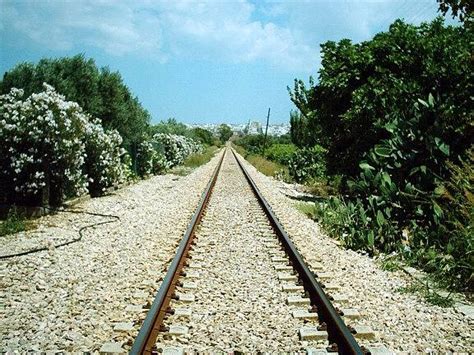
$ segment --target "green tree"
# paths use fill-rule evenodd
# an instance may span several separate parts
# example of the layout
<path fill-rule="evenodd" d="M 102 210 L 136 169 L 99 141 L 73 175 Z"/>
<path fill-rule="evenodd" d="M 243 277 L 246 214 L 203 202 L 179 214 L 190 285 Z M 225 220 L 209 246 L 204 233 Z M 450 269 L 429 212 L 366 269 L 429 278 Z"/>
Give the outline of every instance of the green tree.
<path fill-rule="evenodd" d="M 5 73 L 0 84 L 0 94 L 6 94 L 14 87 L 23 89 L 26 95 L 41 92 L 43 82 L 50 84 L 68 100 L 75 101 L 88 113 L 101 120 L 105 128 L 118 130 L 123 139 L 123 145 L 128 148 L 134 142 L 138 142 L 148 128 L 150 117 L 149 113 L 144 109 L 137 98 L 133 96 L 128 87 L 124 84 L 120 74 L 116 72 L 111 72 L 107 67 L 99 69 L 93 59 L 86 59 L 83 55 L 53 59 L 42 59 L 37 64 L 27 63 L 21 63 Z"/>
<path fill-rule="evenodd" d="M 371 252 L 377 249 L 387 252 L 400 250 L 425 268 L 438 270 L 443 277 L 462 287 L 473 279 L 472 264 L 473 247 L 472 232 L 472 214 L 459 206 L 467 206 L 464 197 L 472 198 L 471 185 L 466 183 L 472 172 L 472 156 L 467 153 L 471 149 L 474 132 L 472 102 L 474 79 L 472 52 L 474 33 L 468 26 L 445 26 L 441 18 L 416 26 L 396 20 L 387 32 L 379 33 L 371 40 L 356 44 L 347 39 L 336 42 L 329 41 L 322 45 L 322 65 L 317 82 L 310 78 L 309 86 L 297 79 L 289 95 L 299 111 L 291 115 L 291 134 L 293 141 L 303 147 L 310 148 L 318 144 L 325 148 L 326 169 L 331 178 L 342 175 L 341 192 L 343 196 L 326 202 L 316 214 L 323 217 L 322 221 L 329 233 L 340 236 L 345 244 L 354 248 L 363 248 Z M 438 199 L 443 190 L 452 195 L 451 199 Z M 451 193 L 448 187 L 451 180 Z"/>
<path fill-rule="evenodd" d="M 439 9 L 443 15 L 447 14 L 450 9 L 453 17 L 459 17 L 459 19 L 467 24 L 472 24 L 474 8 L 474 3 L 470 0 L 437 0 L 439 4 Z"/>
<path fill-rule="evenodd" d="M 190 131 L 188 127 L 184 124 L 178 121 L 174 118 L 170 118 L 165 121 L 161 121 L 157 124 L 150 127 L 150 130 L 153 135 L 158 133 L 171 134 L 186 136 L 188 136 Z"/>
<path fill-rule="evenodd" d="M 204 144 L 208 145 L 212 145 L 214 140 L 214 137 L 211 131 L 205 129 L 200 127 L 196 127 L 191 130 L 191 137 L 199 141 Z"/>
<path fill-rule="evenodd" d="M 440 18 L 431 23 L 415 26 L 406 24 L 399 20 L 392 24 L 388 32 L 378 34 L 372 40 L 353 45 L 350 40 L 343 40 L 337 43 L 330 41 L 322 45 L 322 67 L 317 85 L 311 78 L 309 88 L 300 80 L 295 80 L 294 89 L 289 93 L 300 113 L 292 115 L 291 133 L 295 143 L 309 147 L 319 144 L 327 150 L 328 173 L 355 176 L 359 173 L 359 162 L 370 149 L 390 135 L 387 129 L 395 120 L 405 120 L 415 115 L 414 103 L 420 98 L 426 98 L 431 93 L 439 104 L 438 121 L 446 127 L 441 138 L 445 141 L 453 141 L 452 152 L 457 155 L 465 150 L 469 135 L 474 133 L 471 123 L 470 94 L 473 84 L 472 64 L 470 46 L 473 39 L 472 32 L 462 27 L 444 26 Z"/>
<path fill-rule="evenodd" d="M 233 134 L 233 132 L 232 130 L 229 126 L 225 124 L 221 124 L 218 129 L 218 132 L 219 138 L 221 141 L 223 143 L 227 142 Z"/>

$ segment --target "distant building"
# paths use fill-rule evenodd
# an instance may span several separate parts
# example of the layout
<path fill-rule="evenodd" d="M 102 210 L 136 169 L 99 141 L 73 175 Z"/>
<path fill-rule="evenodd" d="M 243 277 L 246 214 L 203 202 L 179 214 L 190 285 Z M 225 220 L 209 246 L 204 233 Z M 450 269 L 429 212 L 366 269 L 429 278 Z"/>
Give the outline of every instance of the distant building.
<path fill-rule="evenodd" d="M 265 126 L 257 121 L 250 121 L 247 123 L 238 124 L 226 123 L 232 130 L 236 134 L 261 134 L 265 132 Z M 281 124 L 270 124 L 268 128 L 268 135 L 280 136 L 289 133 L 290 129 L 290 123 L 283 123 Z M 200 127 L 208 130 L 212 132 L 216 133 L 221 123 L 217 124 L 187 124 L 187 126 L 191 128 Z"/>

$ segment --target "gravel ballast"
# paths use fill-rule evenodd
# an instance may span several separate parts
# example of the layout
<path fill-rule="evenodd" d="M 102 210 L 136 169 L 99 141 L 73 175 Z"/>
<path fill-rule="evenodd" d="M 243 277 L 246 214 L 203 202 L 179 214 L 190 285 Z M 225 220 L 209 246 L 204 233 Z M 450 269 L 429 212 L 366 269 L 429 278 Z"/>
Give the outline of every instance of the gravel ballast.
<path fill-rule="evenodd" d="M 197 243 L 193 250 L 188 271 L 200 273 L 198 278 L 181 277 L 184 286 L 191 284 L 192 288 L 178 288 L 178 295 L 185 294 L 195 296 L 192 302 L 172 301 L 171 306 L 176 309 L 185 308 L 191 312 L 191 316 L 186 318 L 176 314 L 168 318 L 165 323 L 172 331 L 174 326 L 184 326 L 188 328 L 187 335 L 173 336 L 168 332 L 161 332 L 156 342 L 159 350 L 171 346 L 179 347 L 188 352 L 219 352 L 230 353 L 234 351 L 248 353 L 286 351 L 303 351 L 307 346 L 320 345 L 316 342 L 300 341 L 298 334 L 299 329 L 305 325 L 304 320 L 292 317 L 292 310 L 304 308 L 291 306 L 286 303 L 287 299 L 291 294 L 283 291 L 272 257 L 278 255 L 283 258 L 284 253 L 271 247 L 278 249 L 277 239 L 230 150 L 228 150 L 207 208 L 196 235 Z M 322 343 L 323 347 L 328 345 L 326 338 Z M 293 295 L 304 295 L 300 292 Z M 291 284 L 290 280 L 284 284 Z"/>
<path fill-rule="evenodd" d="M 473 327 L 474 323 L 473 319 L 454 308 L 444 308 L 429 304 L 415 294 L 399 292 L 400 288 L 408 286 L 411 280 L 401 272 L 390 272 L 382 270 L 370 257 L 342 248 L 335 241 L 324 234 L 318 225 L 295 208 L 295 200 L 288 197 L 287 192 L 293 190 L 292 186 L 263 175 L 244 159 L 240 157 L 262 193 L 310 267 L 322 264 L 325 272 L 331 276 L 331 282 L 340 288 L 338 292 L 348 298 L 347 307 L 358 309 L 361 314 L 360 320 L 351 320 L 347 324 L 356 325 L 366 325 L 375 330 L 377 340 L 391 350 L 398 352 L 416 353 L 433 351 L 440 352 L 460 352 L 469 353 L 474 351 Z"/>
<path fill-rule="evenodd" d="M 130 346 L 146 313 L 144 309 L 153 299 L 163 276 L 205 187 L 220 157 L 220 152 L 210 162 L 184 177 L 172 175 L 156 176 L 119 190 L 111 195 L 86 201 L 75 206 L 75 209 L 119 216 L 121 220 L 84 230 L 83 240 L 55 250 L 52 245 L 78 237 L 78 229 L 85 225 L 112 219 L 82 214 L 62 213 L 43 217 L 37 221 L 38 229 L 2 238 L 1 256 L 38 247 L 50 246 L 49 250 L 23 256 L 0 260 L 1 288 L 1 340 L 0 351 L 97 351 L 106 343 L 113 343 L 111 348 L 126 351 Z"/>
<path fill-rule="evenodd" d="M 200 197 L 220 157 L 220 153 L 209 162 L 185 177 L 170 175 L 157 176 L 119 190 L 111 195 L 81 202 L 74 209 L 119 216 L 116 222 L 113 218 L 63 212 L 38 219 L 38 229 L 2 238 L 0 256 L 46 246 L 48 250 L 24 256 L 0 260 L 1 289 L 0 294 L 0 352 L 51 351 L 77 352 L 88 351 L 125 352 L 129 350 L 150 305 L 153 300 Z M 229 150 L 198 234 L 198 241 L 189 267 L 200 275 L 197 279 L 185 278 L 186 287 L 179 287 L 177 294 L 191 296 L 191 302 L 171 304 L 185 312 L 191 311 L 191 316 L 179 317 L 175 314 L 166 320 L 166 325 L 184 325 L 187 335 L 159 334 L 158 347 L 175 346 L 186 349 L 254 352 L 259 351 L 301 351 L 307 348 L 320 348 L 328 342 L 300 341 L 298 332 L 305 323 L 300 319 L 293 318 L 272 260 L 274 249 L 270 246 L 272 234 L 264 222 L 265 218 L 237 166 Z M 252 177 L 309 266 L 328 279 L 328 283 L 338 288 L 337 294 L 348 298 L 343 307 L 361 313 L 359 318 L 349 319 L 347 323 L 354 326 L 367 326 L 375 331 L 375 338 L 367 344 L 380 344 L 396 352 L 416 353 L 425 352 L 474 352 L 472 332 L 474 321 L 454 308 L 443 308 L 431 305 L 415 294 L 399 292 L 400 288 L 408 286 L 411 281 L 404 273 L 383 271 L 371 257 L 343 248 L 334 240 L 326 236 L 317 224 L 296 209 L 294 200 L 287 196 L 295 191 L 294 187 L 263 175 L 240 157 Z M 85 225 L 106 221 L 110 223 L 84 230 L 84 240 L 57 249 L 52 246 L 78 237 L 78 230 Z M 229 298 L 236 304 L 229 306 Z"/>

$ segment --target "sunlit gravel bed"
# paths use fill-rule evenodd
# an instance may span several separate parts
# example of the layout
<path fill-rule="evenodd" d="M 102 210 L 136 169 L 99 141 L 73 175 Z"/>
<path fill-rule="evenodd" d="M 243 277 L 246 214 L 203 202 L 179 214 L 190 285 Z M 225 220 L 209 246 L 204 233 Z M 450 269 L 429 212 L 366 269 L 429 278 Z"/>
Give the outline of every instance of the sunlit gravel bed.
<path fill-rule="evenodd" d="M 369 257 L 341 247 L 323 233 L 317 223 L 309 219 L 294 207 L 296 200 L 288 198 L 288 192 L 294 190 L 291 186 L 275 180 L 260 173 L 245 160 L 245 165 L 261 191 L 272 207 L 302 255 L 310 265 L 316 264 L 319 258 L 324 266 L 324 271 L 332 275 L 331 282 L 340 286 L 339 292 L 348 298 L 348 306 L 359 310 L 362 314 L 360 320 L 348 322 L 351 324 L 369 325 L 375 331 L 377 340 L 391 350 L 398 352 L 403 351 L 414 353 L 433 351 L 440 352 L 463 352 L 468 353 L 474 351 L 474 343 L 472 332 L 474 320 L 452 308 L 443 308 L 429 304 L 412 293 L 400 293 L 399 289 L 408 285 L 409 278 L 402 273 L 384 271 Z"/>
<path fill-rule="evenodd" d="M 176 314 L 165 321 L 166 326 L 184 326 L 190 328 L 188 333 L 177 337 L 165 332 L 160 333 L 157 342 L 158 351 L 172 345 L 189 352 L 231 353 L 236 352 L 245 353 L 293 351 L 303 351 L 310 345 L 317 345 L 316 342 L 300 341 L 298 337 L 298 330 L 305 325 L 302 319 L 295 319 L 292 315 L 293 307 L 286 304 L 288 293 L 282 291 L 282 283 L 279 278 L 264 240 L 273 240 L 277 246 L 277 237 L 273 232 L 267 219 L 231 152 L 228 150 L 204 217 L 196 234 L 197 242 L 190 261 L 190 267 L 198 265 L 199 278 L 190 280 L 197 285 L 195 289 L 178 288 L 178 294 L 192 294 L 196 300 L 187 304 L 178 300 L 171 303 L 172 308 L 186 308 L 192 313 L 188 320 Z M 185 283 L 190 282 L 186 276 L 179 280 Z"/>
<path fill-rule="evenodd" d="M 119 190 L 111 195 L 86 201 L 73 208 L 93 212 L 120 216 L 119 221 L 85 230 L 83 240 L 65 247 L 0 261 L 1 290 L 0 295 L 1 340 L 0 351 L 52 350 L 57 351 L 97 351 L 106 343 L 119 344 L 125 352 L 130 346 L 145 315 L 144 307 L 151 303 L 169 262 L 172 257 L 203 191 L 219 158 L 220 154 L 208 163 L 185 177 L 170 175 L 157 176 Z M 82 214 L 60 213 L 41 218 L 37 230 L 2 238 L 1 255 L 76 238 L 78 229 L 85 225 L 110 219 Z"/>

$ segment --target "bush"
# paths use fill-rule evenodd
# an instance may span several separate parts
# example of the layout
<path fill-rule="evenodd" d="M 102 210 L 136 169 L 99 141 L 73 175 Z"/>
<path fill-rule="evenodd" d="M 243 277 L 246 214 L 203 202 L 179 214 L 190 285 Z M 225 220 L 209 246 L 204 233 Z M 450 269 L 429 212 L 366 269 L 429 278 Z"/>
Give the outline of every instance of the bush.
<path fill-rule="evenodd" d="M 224 124 L 221 124 L 218 128 L 218 135 L 221 142 L 224 143 L 226 142 L 232 137 L 233 133 L 232 129 L 228 125 Z"/>
<path fill-rule="evenodd" d="M 153 174 L 158 174 L 164 171 L 166 167 L 166 163 L 164 158 L 161 154 L 157 152 L 151 141 L 145 140 L 139 144 L 137 150 L 136 163 L 137 173 L 140 177 L 144 177 Z"/>
<path fill-rule="evenodd" d="M 463 27 L 444 26 L 440 18 L 430 24 L 410 25 L 398 20 L 393 23 L 387 32 L 377 34 L 372 40 L 356 44 L 346 39 L 337 43 L 329 41 L 322 45 L 322 67 L 317 85 L 311 78 L 309 89 L 298 79 L 290 97 L 300 112 L 292 114 L 291 133 L 295 143 L 308 147 L 319 144 L 327 150 L 327 169 L 330 174 L 341 174 L 355 178 L 359 173 L 359 164 L 366 154 L 378 144 L 389 137 L 392 126 L 412 118 L 417 114 L 414 104 L 420 99 L 426 100 L 431 94 L 438 106 L 431 116 L 426 116 L 422 125 L 432 127 L 432 133 L 440 133 L 437 137 L 443 142 L 451 142 L 451 154 L 455 156 L 463 153 L 470 144 L 470 139 L 474 134 L 471 114 L 471 95 L 473 78 L 471 48 L 474 33 Z M 414 126 L 415 134 L 419 128 Z"/>
<path fill-rule="evenodd" d="M 277 163 L 268 160 L 261 156 L 257 155 L 247 155 L 246 160 L 250 163 L 259 171 L 265 175 L 273 177 L 277 177 L 281 175 L 285 176 L 285 173 L 281 171 L 285 168 L 283 166 Z"/>
<path fill-rule="evenodd" d="M 213 158 L 219 148 L 215 146 L 211 146 L 206 148 L 200 153 L 194 154 L 189 155 L 182 164 L 187 167 L 195 168 L 207 163 L 208 162 Z"/>
<path fill-rule="evenodd" d="M 84 134 L 88 120 L 76 103 L 66 101 L 51 86 L 44 84 L 45 91 L 29 96 L 26 100 L 22 100 L 24 90 L 12 89 L 9 94 L 0 96 L 0 138 L 2 142 L 0 149 L 1 169 L 8 181 L 6 189 L 9 195 L 9 202 L 39 205 L 43 203 L 57 205 L 61 202 L 64 193 L 81 194 L 87 191 L 87 180 L 82 171 L 85 153 Z"/>
<path fill-rule="evenodd" d="M 263 145 L 264 139 L 264 135 L 262 134 L 258 134 L 254 135 L 247 135 L 240 138 L 234 142 L 237 146 L 241 146 L 242 147 L 248 152 L 252 154 L 262 154 Z"/>
<path fill-rule="evenodd" d="M 166 134 L 171 134 L 180 136 L 184 136 L 202 144 L 209 145 L 207 146 L 215 145 L 215 141 L 216 139 L 211 131 L 200 127 L 191 128 L 173 118 L 169 118 L 168 120 L 159 122 L 159 123 L 150 127 L 150 132 L 152 136 L 159 133 Z"/>
<path fill-rule="evenodd" d="M 198 127 L 191 129 L 190 133 L 190 137 L 195 140 L 200 142 L 201 143 L 206 145 L 211 146 L 214 144 L 214 137 L 211 131 Z"/>
<path fill-rule="evenodd" d="M 23 101 L 23 90 L 13 89 L 8 95 L 0 95 L 0 139 L 3 143 L 0 147 L 0 167 L 5 180 L 7 199 L 9 203 L 33 205 L 59 205 L 65 196 L 74 196 L 86 193 L 90 188 L 92 193 L 97 193 L 107 187 L 117 183 L 123 178 L 120 157 L 122 153 L 119 147 L 121 139 L 117 132 L 106 133 L 97 121 L 92 121 L 91 117 L 83 113 L 81 107 L 75 102 L 67 101 L 48 84 L 43 84 L 44 92 L 33 94 Z"/>
<path fill-rule="evenodd" d="M 111 71 L 106 67 L 99 69 L 93 59 L 85 59 L 83 55 L 75 55 L 77 56 L 54 59 L 42 59 L 37 64 L 27 63 L 21 63 L 5 73 L 0 84 L 0 94 L 8 94 L 13 87 L 23 89 L 26 96 L 39 92 L 43 89 L 43 82 L 49 83 L 68 100 L 76 102 L 86 112 L 100 119 L 105 129 L 111 130 L 116 129 L 123 139 L 123 146 L 128 147 L 134 142 L 139 142 L 141 136 L 147 132 L 150 118 L 149 114 L 142 106 L 137 98 L 131 93 L 129 88 L 124 84 L 120 73 Z"/>
<path fill-rule="evenodd" d="M 125 165 L 122 161 L 122 156 L 126 154 L 125 150 L 121 148 L 122 138 L 116 130 L 106 132 L 98 120 L 87 124 L 85 140 L 86 153 L 85 164 L 85 173 L 88 178 L 88 187 L 89 193 L 93 196 L 98 196 L 104 193 L 107 188 L 125 181 L 128 176 Z"/>
<path fill-rule="evenodd" d="M 265 152 L 265 157 L 268 159 L 278 163 L 282 165 L 288 165 L 292 157 L 296 151 L 296 146 L 292 144 L 278 144 L 278 143 L 270 146 Z"/>
<path fill-rule="evenodd" d="M 413 260 L 415 264 L 422 266 L 437 274 L 439 280 L 447 286 L 454 286 L 460 289 L 474 290 L 474 164 L 474 147 L 470 147 L 459 166 L 448 161 L 447 166 L 451 174 L 450 179 L 443 183 L 439 183 L 434 191 L 436 203 L 440 206 L 440 221 L 437 232 L 430 244 L 426 245 L 416 257 L 406 256 Z M 422 235 L 414 238 L 413 243 L 420 243 Z"/>
<path fill-rule="evenodd" d="M 166 168 L 171 168 L 184 162 L 185 158 L 192 154 L 203 152 L 203 146 L 191 139 L 183 136 L 159 133 L 153 136 L 153 141 L 156 145 L 157 151 L 164 157 Z"/>
<path fill-rule="evenodd" d="M 176 135 L 187 136 L 190 131 L 186 125 L 178 121 L 174 118 L 170 118 L 165 121 L 161 121 L 157 124 L 150 127 L 150 131 L 152 135 L 159 134 L 171 134 Z"/>
<path fill-rule="evenodd" d="M 296 151 L 289 160 L 288 164 L 290 176 L 297 182 L 307 182 L 312 179 L 324 177 L 326 172 L 325 163 L 325 158 L 326 150 L 320 146 L 317 145 L 311 148 L 303 148 Z"/>
<path fill-rule="evenodd" d="M 335 174 L 342 175 L 341 196 L 332 198 L 317 207 L 317 214 L 330 234 L 339 235 L 348 247 L 375 252 L 381 250 L 388 252 L 402 249 L 411 260 L 429 270 L 438 272 L 458 287 L 470 282 L 472 275 L 472 224 L 464 206 L 470 206 L 463 196 L 467 196 L 469 169 L 460 159 L 471 148 L 473 135 L 471 94 L 473 78 L 471 44 L 474 40 L 473 33 L 466 27 L 445 26 L 440 18 L 429 24 L 410 25 L 398 20 L 393 23 L 387 32 L 378 34 L 371 40 L 356 45 L 347 40 L 325 43 L 322 47 L 323 58 L 318 83 L 310 78 L 310 87 L 306 88 L 302 81 L 296 80 L 294 90 L 289 94 L 299 111 L 291 114 L 291 136 L 302 147 L 312 147 L 316 142 L 326 149 L 326 167 L 331 179 Z M 453 200 L 440 200 L 439 191 L 448 191 L 448 184 L 452 190 Z M 290 171 L 300 180 L 304 179 L 297 173 L 304 170 L 298 166 Z M 308 172 L 309 176 L 319 176 L 316 172 Z"/>

